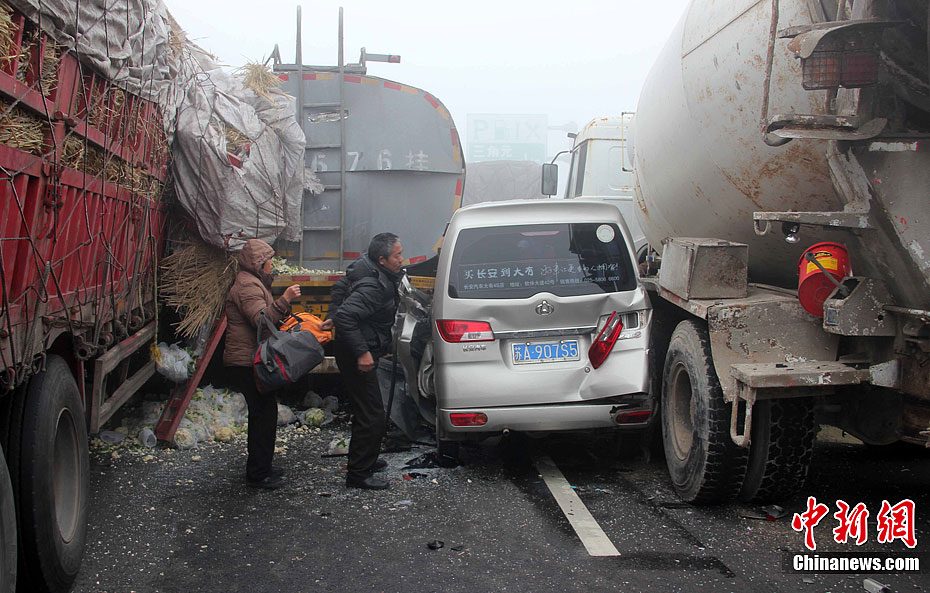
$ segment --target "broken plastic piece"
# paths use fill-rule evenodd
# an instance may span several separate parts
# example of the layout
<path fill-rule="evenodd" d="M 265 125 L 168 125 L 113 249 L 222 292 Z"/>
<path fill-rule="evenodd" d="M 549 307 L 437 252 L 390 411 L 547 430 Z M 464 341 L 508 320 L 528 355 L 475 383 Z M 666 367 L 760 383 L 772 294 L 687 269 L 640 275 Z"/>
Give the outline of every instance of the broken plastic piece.
<path fill-rule="evenodd" d="M 327 452 L 324 456 L 334 456 L 347 455 L 350 438 L 335 438 L 330 443 Z"/>
<path fill-rule="evenodd" d="M 868 578 L 863 580 L 863 586 L 866 591 L 870 593 L 892 593 L 892 590 L 887 586 L 873 579 Z"/>
<path fill-rule="evenodd" d="M 435 451 L 431 451 L 410 460 L 405 463 L 405 467 L 410 469 L 431 468 L 449 468 L 461 465 L 460 461 L 451 457 L 441 456 Z"/>
<path fill-rule="evenodd" d="M 784 508 L 778 505 L 770 505 L 762 508 L 761 510 L 766 514 L 765 519 L 769 521 L 774 521 L 786 515 Z"/>
<path fill-rule="evenodd" d="M 144 446 L 148 448 L 154 448 L 157 444 L 157 439 L 155 433 L 150 429 L 147 428 L 140 431 L 138 435 L 138 439 L 140 443 Z"/>
<path fill-rule="evenodd" d="M 122 433 L 114 431 L 101 431 L 99 434 L 99 438 L 103 441 L 108 444 L 114 445 L 119 443 L 126 438 L 126 435 Z"/>

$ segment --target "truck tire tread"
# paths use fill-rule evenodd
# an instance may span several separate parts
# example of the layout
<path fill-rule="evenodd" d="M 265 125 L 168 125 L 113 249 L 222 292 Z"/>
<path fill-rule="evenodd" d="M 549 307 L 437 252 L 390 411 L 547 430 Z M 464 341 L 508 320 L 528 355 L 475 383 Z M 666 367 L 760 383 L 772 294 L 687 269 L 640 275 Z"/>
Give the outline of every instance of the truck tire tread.
<path fill-rule="evenodd" d="M 18 543 L 17 538 L 16 515 L 13 490 L 4 456 L 0 451 L 0 546 L 0 593 L 14 593 L 16 586 L 17 560 Z"/>
<path fill-rule="evenodd" d="M 67 363 L 59 356 L 48 356 L 46 370 L 32 377 L 25 397 L 19 442 L 17 485 L 20 540 L 19 584 L 30 591 L 68 592 L 80 567 L 87 531 L 89 459 L 83 407 L 78 389 Z M 73 511 L 73 531 L 66 540 L 60 532 L 58 511 L 55 500 L 55 467 L 59 444 L 57 437 L 59 420 L 66 421 L 65 413 L 69 414 L 74 431 L 75 471 L 64 478 L 72 480 L 77 491 Z"/>
<path fill-rule="evenodd" d="M 695 504 L 718 504 L 734 499 L 739 493 L 746 470 L 748 451 L 735 445 L 729 436 L 730 407 L 725 401 L 713 364 L 707 331 L 698 321 L 686 320 L 679 324 L 672 335 L 663 375 L 663 438 L 669 472 L 674 486 L 682 500 Z M 669 392 L 670 373 L 676 365 L 682 365 L 690 380 L 695 411 L 690 449 L 683 460 L 676 454 L 670 433 L 673 420 Z"/>
<path fill-rule="evenodd" d="M 788 498 L 799 491 L 806 481 L 812 457 L 816 428 L 812 402 L 809 398 L 797 399 L 777 399 L 757 402 L 754 407 L 749 466 L 740 494 L 742 501 L 764 504 Z"/>

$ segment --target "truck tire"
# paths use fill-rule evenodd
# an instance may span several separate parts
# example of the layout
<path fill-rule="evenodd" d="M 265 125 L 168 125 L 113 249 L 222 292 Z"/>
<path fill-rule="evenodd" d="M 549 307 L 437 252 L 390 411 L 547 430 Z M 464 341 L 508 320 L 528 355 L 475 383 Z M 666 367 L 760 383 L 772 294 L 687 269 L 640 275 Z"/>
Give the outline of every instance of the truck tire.
<path fill-rule="evenodd" d="M 58 593 L 69 591 L 80 567 L 85 543 L 87 526 L 89 462 L 84 410 L 77 385 L 66 362 L 58 356 L 49 355 L 46 369 L 33 377 L 25 393 L 20 422 L 12 427 L 11 436 L 18 445 L 18 454 L 14 460 L 13 484 L 16 495 L 20 534 L 19 584 L 22 590 Z"/>
<path fill-rule="evenodd" d="M 671 337 L 663 371 L 662 400 L 662 431 L 666 461 L 674 488 L 683 501 L 698 504 L 714 504 L 729 501 L 738 495 L 746 470 L 748 451 L 733 444 L 729 434 L 730 405 L 726 403 L 713 364 L 707 330 L 697 321 L 687 320 L 679 323 Z"/>
<path fill-rule="evenodd" d="M 743 501 L 764 504 L 788 498 L 799 491 L 805 483 L 811 461 L 816 429 L 812 400 L 808 398 L 794 399 L 779 399 L 759 401 L 754 404 L 753 411 L 750 452 L 747 473 L 739 496 Z"/>
<path fill-rule="evenodd" d="M 17 536 L 15 507 L 13 491 L 7 466 L 4 455 L 0 451 L 0 544 L 2 548 L 0 552 L 0 593 L 14 593 L 16 585 L 17 557 Z"/>

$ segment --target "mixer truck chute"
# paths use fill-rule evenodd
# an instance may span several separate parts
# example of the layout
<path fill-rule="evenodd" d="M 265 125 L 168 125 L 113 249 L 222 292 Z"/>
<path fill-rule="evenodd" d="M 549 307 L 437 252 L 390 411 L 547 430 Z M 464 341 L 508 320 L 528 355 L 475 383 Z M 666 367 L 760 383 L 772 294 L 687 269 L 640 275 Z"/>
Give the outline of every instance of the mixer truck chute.
<path fill-rule="evenodd" d="M 794 494 L 805 482 L 817 423 L 834 425 L 870 444 L 903 441 L 927 445 L 930 426 L 930 221 L 926 216 L 930 176 L 930 92 L 928 81 L 927 3 L 906 0 L 827 2 L 800 0 L 719 2 L 693 0 L 646 80 L 635 117 L 634 184 L 637 220 L 651 246 L 662 253 L 660 273 L 645 279 L 654 297 L 656 350 L 667 353 L 661 367 L 663 436 L 671 478 L 682 499 L 712 503 L 738 496 L 745 500 L 771 500 Z M 798 288 L 799 272 L 802 281 L 821 281 L 815 300 Z M 836 253 L 821 256 L 816 244 L 838 244 Z"/>

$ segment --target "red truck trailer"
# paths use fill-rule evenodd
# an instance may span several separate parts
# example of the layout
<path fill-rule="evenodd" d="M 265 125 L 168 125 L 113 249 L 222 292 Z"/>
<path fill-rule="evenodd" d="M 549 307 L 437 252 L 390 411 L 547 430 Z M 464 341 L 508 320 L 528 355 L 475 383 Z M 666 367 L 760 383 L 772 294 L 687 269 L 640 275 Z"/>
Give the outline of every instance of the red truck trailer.
<path fill-rule="evenodd" d="M 155 371 L 147 349 L 156 334 L 156 269 L 163 245 L 164 209 L 161 201 L 168 165 L 168 148 L 160 109 L 100 75 L 17 11 L 0 6 L 0 69 L 0 438 L 8 470 L 0 462 L 0 591 L 33 591 L 67 591 L 78 572 L 84 547 L 89 506 L 87 433 L 96 431 Z"/>

